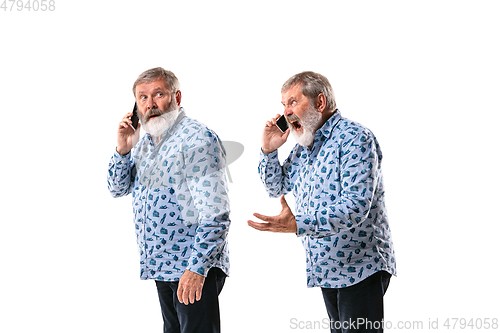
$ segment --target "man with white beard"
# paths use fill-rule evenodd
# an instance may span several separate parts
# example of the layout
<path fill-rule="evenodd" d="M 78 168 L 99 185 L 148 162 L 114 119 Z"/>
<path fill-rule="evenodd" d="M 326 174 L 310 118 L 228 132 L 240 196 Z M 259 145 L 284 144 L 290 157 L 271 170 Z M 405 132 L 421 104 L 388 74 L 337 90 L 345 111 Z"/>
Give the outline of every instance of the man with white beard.
<path fill-rule="evenodd" d="M 320 287 L 330 321 L 328 326 L 332 332 L 381 332 L 383 328 L 383 297 L 387 289 L 391 275 L 397 274 L 392 240 L 385 207 L 381 166 L 382 154 L 378 143 L 372 132 L 364 126 L 342 117 L 337 107 L 333 91 L 327 78 L 314 72 L 304 72 L 291 77 L 282 87 L 282 103 L 289 128 L 283 133 L 276 125 L 279 115 L 267 122 L 263 132 L 261 158 L 258 169 L 261 179 L 270 197 L 280 197 L 282 210 L 278 216 L 265 216 L 257 213 L 253 215 L 265 222 L 261 223 L 248 220 L 248 224 L 257 230 L 295 234 L 300 237 L 306 252 L 307 287 Z M 277 151 L 286 141 L 291 131 L 298 143 L 281 166 Z M 295 215 L 291 210 L 283 196 L 290 192 L 294 194 L 296 201 Z"/>
<path fill-rule="evenodd" d="M 141 279 L 155 280 L 164 322 L 164 332 L 220 332 L 220 322 L 218 298 L 229 271 L 227 236 L 230 222 L 225 167 L 225 151 L 217 135 L 200 122 L 186 116 L 184 109 L 180 107 L 181 97 L 178 80 L 174 74 L 161 68 L 153 68 L 141 74 L 134 84 L 133 91 L 137 105 L 137 112 L 140 122 L 136 130 L 132 125 L 132 113 L 127 113 L 119 124 L 116 151 L 110 161 L 108 173 L 108 189 L 115 198 L 133 193 L 133 210 L 136 234 L 140 253 Z M 139 129 L 141 125 L 147 133 L 139 141 Z"/>

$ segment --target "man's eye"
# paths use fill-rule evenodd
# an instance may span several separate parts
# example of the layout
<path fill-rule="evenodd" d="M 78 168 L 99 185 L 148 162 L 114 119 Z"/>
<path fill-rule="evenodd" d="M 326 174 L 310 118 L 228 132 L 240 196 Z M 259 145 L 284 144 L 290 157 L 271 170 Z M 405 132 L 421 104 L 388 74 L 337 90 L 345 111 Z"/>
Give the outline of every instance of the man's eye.
<path fill-rule="evenodd" d="M 292 101 L 291 105 L 293 106 L 297 104 L 297 102 L 296 101 Z"/>
<path fill-rule="evenodd" d="M 163 93 L 159 92 L 158 91 L 157 96 L 161 97 L 162 95 L 163 97 Z"/>

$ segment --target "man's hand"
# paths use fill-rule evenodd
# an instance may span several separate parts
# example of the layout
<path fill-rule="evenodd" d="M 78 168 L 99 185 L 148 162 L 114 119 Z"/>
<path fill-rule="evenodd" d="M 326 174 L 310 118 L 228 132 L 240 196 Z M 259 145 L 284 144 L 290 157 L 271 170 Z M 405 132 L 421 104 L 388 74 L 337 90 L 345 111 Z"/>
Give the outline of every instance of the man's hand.
<path fill-rule="evenodd" d="M 295 217 L 292 212 L 287 203 L 283 194 L 280 199 L 282 207 L 282 210 L 279 215 L 275 216 L 266 216 L 256 213 L 252 214 L 256 217 L 268 223 L 264 223 L 254 222 L 250 220 L 248 221 L 248 225 L 258 230 L 262 231 L 266 231 L 286 233 L 297 233 L 297 227 Z"/>
<path fill-rule="evenodd" d="M 281 115 L 277 114 L 276 117 L 272 118 L 271 120 L 267 121 L 263 132 L 262 141 L 262 150 L 266 155 L 274 151 L 283 145 L 287 140 L 290 131 L 289 127 L 284 133 L 276 126 L 276 121 Z"/>
<path fill-rule="evenodd" d="M 139 133 L 140 133 L 139 129 L 141 125 L 138 124 L 137 128 L 134 132 L 130 118 L 132 115 L 132 111 L 124 116 L 119 124 L 117 139 L 117 152 L 123 156 L 129 153 L 138 141 L 139 139 Z"/>
<path fill-rule="evenodd" d="M 205 281 L 205 277 L 196 273 L 186 270 L 183 274 L 179 282 L 177 292 L 177 296 L 180 302 L 186 305 L 192 304 L 196 301 L 200 301 L 202 294 L 202 289 Z"/>

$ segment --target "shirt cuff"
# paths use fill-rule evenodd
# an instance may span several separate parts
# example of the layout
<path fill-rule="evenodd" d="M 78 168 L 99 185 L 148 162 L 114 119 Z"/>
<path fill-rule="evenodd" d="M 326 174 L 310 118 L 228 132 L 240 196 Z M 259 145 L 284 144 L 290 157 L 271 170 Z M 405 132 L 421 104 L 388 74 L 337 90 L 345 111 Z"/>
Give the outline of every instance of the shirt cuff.
<path fill-rule="evenodd" d="M 277 157 L 278 151 L 278 149 L 268 154 L 266 154 L 262 151 L 262 147 L 260 152 L 261 156 L 261 159 L 268 160 Z"/>
<path fill-rule="evenodd" d="M 117 164 L 120 162 L 124 162 L 130 160 L 131 156 L 131 152 L 127 153 L 126 155 L 122 155 L 118 153 L 116 149 L 115 150 L 113 157 L 113 158 Z"/>
<path fill-rule="evenodd" d="M 297 231 L 296 235 L 299 237 L 306 236 L 311 234 L 311 226 L 316 223 L 315 220 L 315 216 L 311 215 L 295 215 L 295 219 L 297 224 Z"/>
<path fill-rule="evenodd" d="M 211 266 L 209 263 L 203 263 L 201 262 L 201 258 L 199 258 L 195 256 L 190 258 L 190 262 L 186 270 L 188 270 L 194 273 L 196 273 L 202 276 L 206 277 Z"/>
<path fill-rule="evenodd" d="M 316 215 L 300 214 L 302 215 L 294 215 L 297 223 L 297 236 L 301 237 L 302 236 L 320 237 L 331 236 L 332 234 L 336 234 L 340 232 L 341 228 L 336 227 L 328 222 L 328 220 L 324 217 L 319 217 Z"/>

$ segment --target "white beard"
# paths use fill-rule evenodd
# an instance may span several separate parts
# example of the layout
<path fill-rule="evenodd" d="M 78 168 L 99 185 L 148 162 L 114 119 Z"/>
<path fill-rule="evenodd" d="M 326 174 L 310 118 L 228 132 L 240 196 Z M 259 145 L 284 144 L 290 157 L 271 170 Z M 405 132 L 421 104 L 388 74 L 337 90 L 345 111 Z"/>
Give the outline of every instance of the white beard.
<path fill-rule="evenodd" d="M 161 136 L 167 129 L 173 125 L 179 113 L 179 109 L 175 110 L 169 111 L 161 115 L 153 118 L 146 122 L 143 126 L 144 130 L 152 136 L 157 137 Z"/>
<path fill-rule="evenodd" d="M 290 127 L 292 134 L 298 143 L 300 145 L 306 147 L 311 147 L 314 142 L 315 133 L 318 128 L 321 121 L 321 115 L 314 107 L 310 106 L 306 111 L 302 119 L 299 120 L 302 126 L 302 134 L 300 135 L 297 133 L 292 124 Z"/>

